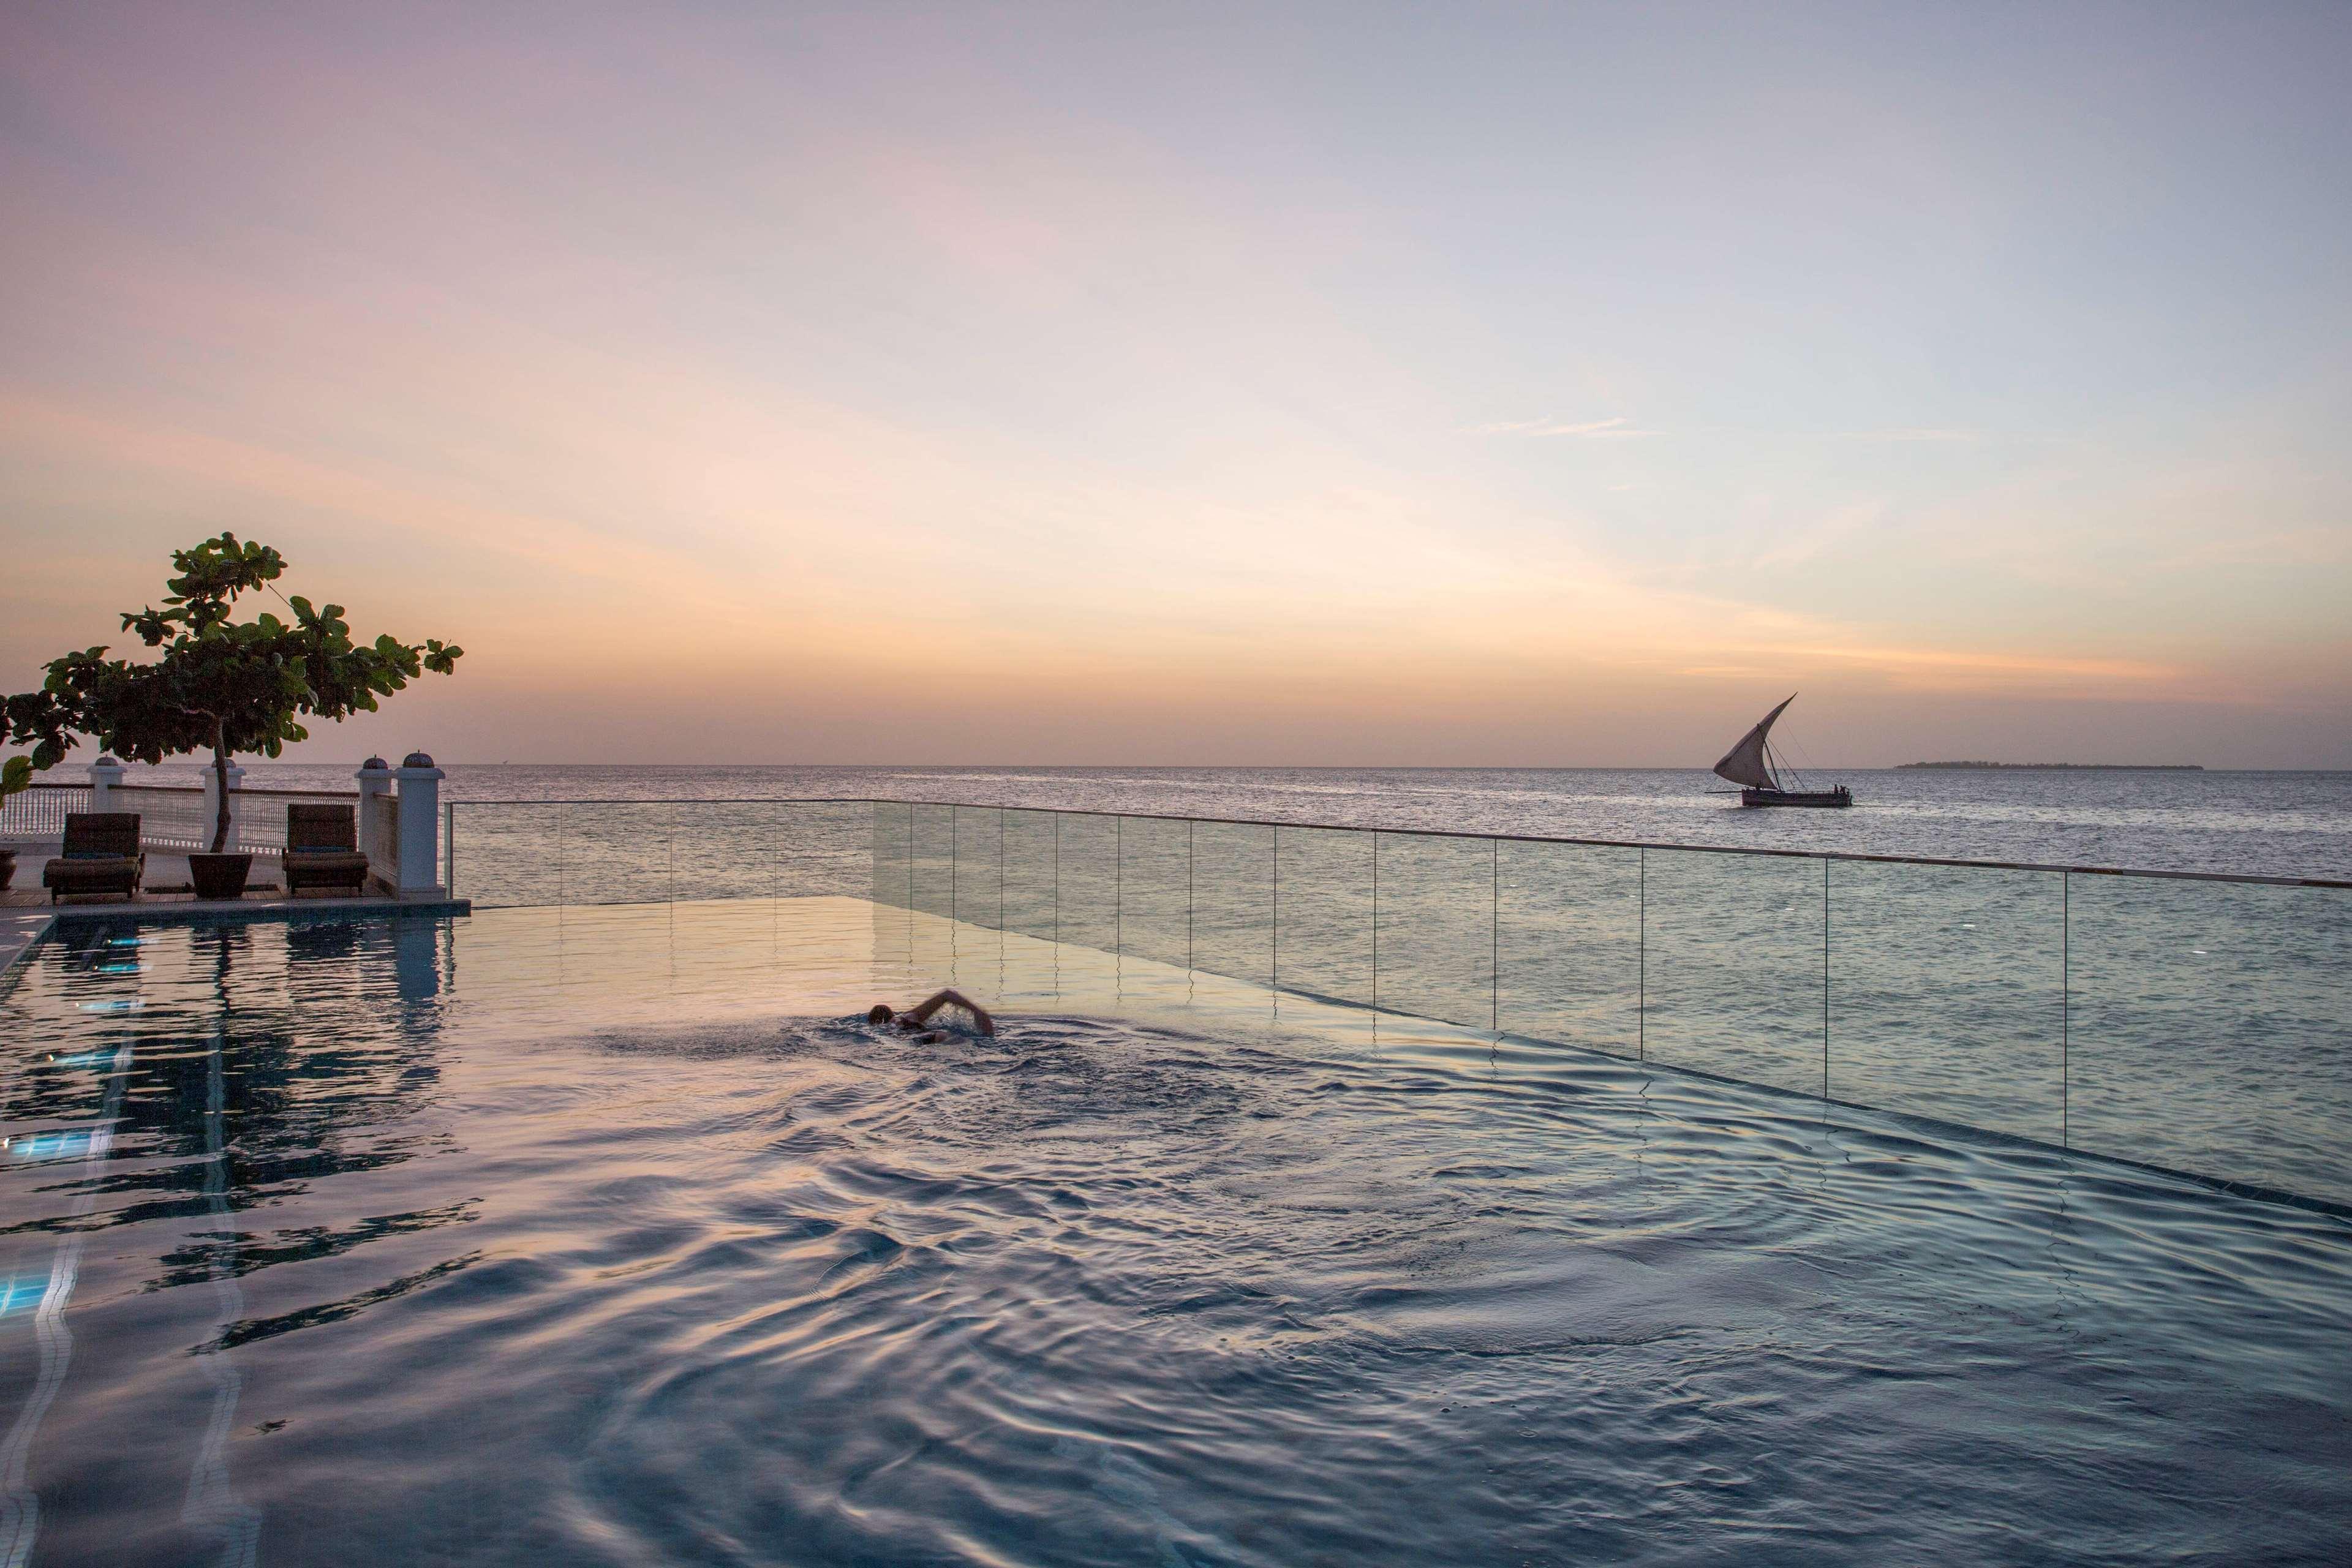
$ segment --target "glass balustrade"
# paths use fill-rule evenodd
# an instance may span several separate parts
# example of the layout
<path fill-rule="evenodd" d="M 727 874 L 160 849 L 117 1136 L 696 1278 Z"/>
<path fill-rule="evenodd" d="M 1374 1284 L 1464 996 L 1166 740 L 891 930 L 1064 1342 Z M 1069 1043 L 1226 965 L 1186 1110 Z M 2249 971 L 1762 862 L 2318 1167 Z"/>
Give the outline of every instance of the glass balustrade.
<path fill-rule="evenodd" d="M 1060 994 L 1060 953 L 1073 947 L 1112 957 L 1120 996 L 1172 995 L 1201 975 L 1286 996 L 1578 1048 L 2333 1204 L 2352 1206 L 2352 889 L 2336 885 L 1603 844 L 906 802 L 460 802 L 451 809 L 456 891 L 479 907 L 847 897 L 870 904 L 877 954 L 1009 1005 L 1049 1009 Z"/>

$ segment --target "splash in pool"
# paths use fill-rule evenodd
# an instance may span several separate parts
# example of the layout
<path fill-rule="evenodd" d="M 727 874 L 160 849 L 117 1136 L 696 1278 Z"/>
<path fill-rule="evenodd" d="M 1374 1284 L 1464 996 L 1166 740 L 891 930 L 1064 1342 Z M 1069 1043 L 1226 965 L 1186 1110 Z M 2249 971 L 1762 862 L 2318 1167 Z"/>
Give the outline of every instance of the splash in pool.
<path fill-rule="evenodd" d="M 899 1030 L 914 1035 L 918 1043 L 933 1044 L 944 1042 L 948 1032 L 929 1027 L 932 1019 L 943 1011 L 953 1007 L 970 1016 L 974 1032 L 992 1038 L 996 1030 L 992 1014 L 953 989 L 942 989 L 905 1013 L 897 1013 L 886 1004 L 877 1003 L 866 1013 L 867 1023 L 877 1026 L 895 1024 Z"/>

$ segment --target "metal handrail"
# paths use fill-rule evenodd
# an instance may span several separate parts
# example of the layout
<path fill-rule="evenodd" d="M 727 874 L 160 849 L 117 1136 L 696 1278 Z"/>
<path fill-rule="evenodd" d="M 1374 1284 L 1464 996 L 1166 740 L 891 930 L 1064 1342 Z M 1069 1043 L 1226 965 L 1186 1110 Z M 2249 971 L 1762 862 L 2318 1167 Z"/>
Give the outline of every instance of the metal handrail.
<path fill-rule="evenodd" d="M 1442 838 L 1822 860 L 2220 882 L 2257 885 L 2352 889 L 2352 879 L 2269 876 L 2253 874 L 2004 861 L 1846 851 L 1707 845 L 1229 817 L 956 801 L 919 801 L 891 797 L 793 797 L 690 798 L 635 797 L 451 800 L 449 806 L 497 806 L 842 805 L 931 806 L 953 809 L 1017 811 L 1068 816 L 1095 816 Z"/>
<path fill-rule="evenodd" d="M 231 796 L 250 797 L 271 797 L 283 796 L 356 799 L 359 792 L 268 787 L 257 788 L 239 786 L 229 790 Z M 147 784 L 116 784 L 110 786 L 110 793 L 130 793 L 198 795 L 205 792 L 200 787 Z M 87 785 L 35 785 L 38 787 L 88 789 Z"/>

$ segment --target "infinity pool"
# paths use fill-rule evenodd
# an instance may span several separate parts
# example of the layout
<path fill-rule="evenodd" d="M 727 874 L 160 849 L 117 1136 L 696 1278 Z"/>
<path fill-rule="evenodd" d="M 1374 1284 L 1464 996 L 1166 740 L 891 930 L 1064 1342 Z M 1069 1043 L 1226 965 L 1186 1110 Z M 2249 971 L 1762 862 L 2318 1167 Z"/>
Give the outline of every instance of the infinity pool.
<path fill-rule="evenodd" d="M 896 942 L 860 900 L 485 912 L 461 921 L 82 929 L 40 946 L 0 994 L 8 1140 L 0 1181 L 0 1561 L 60 1563 L 1318 1563 L 2333 1562 L 2352 1532 L 2352 1223 L 2132 1171 L 1557 1049 L 1538 1048 L 1069 948 L 1025 954 L 1019 984 L 983 972 L 1003 939 Z M 864 1005 L 950 981 L 1017 999 L 999 1038 L 921 1046 L 865 1026 Z"/>

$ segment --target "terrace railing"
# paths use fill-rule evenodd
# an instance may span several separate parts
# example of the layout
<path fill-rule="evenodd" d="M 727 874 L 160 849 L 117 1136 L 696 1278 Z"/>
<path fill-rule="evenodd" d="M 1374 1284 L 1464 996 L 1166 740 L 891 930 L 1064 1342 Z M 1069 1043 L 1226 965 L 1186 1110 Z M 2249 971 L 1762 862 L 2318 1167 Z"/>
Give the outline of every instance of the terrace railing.
<path fill-rule="evenodd" d="M 1246 980 L 1269 988 L 1989 1132 L 2352 1212 L 2352 882 L 2080 868 L 878 801 L 462 802 L 450 807 L 449 879 L 476 907 L 846 895 L 972 927 Z"/>
<path fill-rule="evenodd" d="M 361 844 L 377 875 L 396 881 L 399 860 L 399 803 L 396 795 L 388 792 L 370 795 L 361 802 L 362 817 L 357 826 Z"/>
<path fill-rule="evenodd" d="M 110 786 L 108 809 L 140 814 L 142 842 L 150 848 L 182 851 L 209 848 L 215 820 L 204 789 L 114 784 Z M 0 802 L 0 840 L 42 840 L 60 838 L 67 813 L 94 810 L 95 793 L 89 785 L 36 782 L 26 790 Z M 269 854 L 284 852 L 287 804 L 303 801 L 357 801 L 356 792 L 298 790 L 239 789 L 230 792 L 236 831 L 231 848 Z"/>
<path fill-rule="evenodd" d="M 206 791 L 161 786 L 116 784 L 111 787 L 112 809 L 140 813 L 142 842 L 150 847 L 174 851 L 206 850 L 211 844 L 215 823 Z M 288 805 L 298 802 L 331 801 L 357 803 L 356 791 L 236 789 L 230 792 L 234 831 L 230 850 L 283 854 Z"/>
<path fill-rule="evenodd" d="M 21 793 L 0 799 L 0 842 L 61 838 L 67 813 L 89 810 L 92 790 L 87 785 L 36 781 Z"/>

